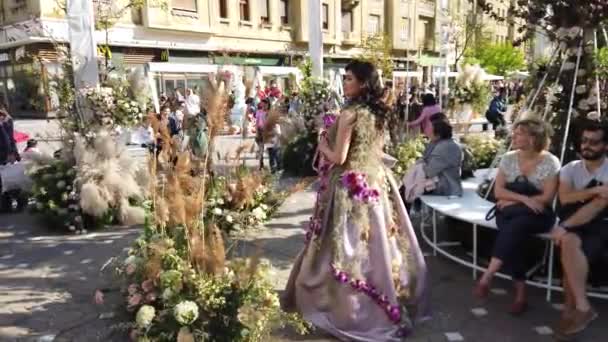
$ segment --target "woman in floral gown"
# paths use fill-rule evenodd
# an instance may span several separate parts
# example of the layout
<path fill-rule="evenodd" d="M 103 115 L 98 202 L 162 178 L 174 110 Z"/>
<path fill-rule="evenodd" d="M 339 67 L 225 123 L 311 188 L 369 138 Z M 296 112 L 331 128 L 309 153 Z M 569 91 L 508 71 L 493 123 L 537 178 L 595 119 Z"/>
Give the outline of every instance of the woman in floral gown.
<path fill-rule="evenodd" d="M 319 168 L 320 184 L 315 211 L 310 221 L 306 245 L 296 260 L 288 282 L 284 302 L 286 309 L 299 311 L 312 324 L 344 341 L 400 341 L 411 332 L 413 321 L 425 318 L 428 313 L 426 287 L 426 265 L 413 229 L 390 169 L 383 164 L 384 123 L 387 109 L 381 100 L 383 89 L 376 69 L 371 63 L 356 61 L 347 65 L 344 86 L 345 95 L 349 101 L 336 122 L 322 138 L 319 144 L 319 150 L 322 156 Z"/>

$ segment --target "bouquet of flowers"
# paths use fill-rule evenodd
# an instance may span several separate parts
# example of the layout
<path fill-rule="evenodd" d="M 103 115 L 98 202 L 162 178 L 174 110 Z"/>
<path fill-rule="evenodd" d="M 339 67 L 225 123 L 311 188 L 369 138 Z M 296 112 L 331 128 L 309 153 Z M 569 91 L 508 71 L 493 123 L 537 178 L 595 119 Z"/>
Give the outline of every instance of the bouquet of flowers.
<path fill-rule="evenodd" d="M 424 139 L 419 135 L 417 138 L 404 141 L 404 142 L 396 146 L 391 154 L 396 157 L 397 161 L 393 167 L 393 171 L 398 179 L 402 178 L 415 163 L 419 159 L 422 157 L 425 147 Z"/>
<path fill-rule="evenodd" d="M 471 105 L 472 109 L 478 113 L 482 113 L 486 108 L 490 99 L 490 92 L 489 87 L 485 79 L 485 71 L 478 65 L 465 65 L 459 74 L 454 85 L 450 91 L 449 104 L 450 109 L 457 110 L 466 105 Z"/>
<path fill-rule="evenodd" d="M 489 168 L 497 155 L 502 155 L 506 151 L 505 141 L 501 140 L 485 135 L 469 135 L 462 138 L 462 143 L 469 148 L 473 156 L 474 162 L 477 169 Z"/>

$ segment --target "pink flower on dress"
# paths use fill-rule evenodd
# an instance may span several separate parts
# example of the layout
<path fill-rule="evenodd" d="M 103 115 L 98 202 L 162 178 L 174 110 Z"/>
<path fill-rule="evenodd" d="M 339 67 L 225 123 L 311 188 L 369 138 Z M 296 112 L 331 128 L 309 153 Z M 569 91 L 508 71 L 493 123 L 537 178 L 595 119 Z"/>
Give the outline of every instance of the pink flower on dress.
<path fill-rule="evenodd" d="M 364 174 L 352 171 L 348 171 L 342 176 L 341 180 L 342 184 L 349 192 L 349 194 L 354 200 L 366 203 L 372 203 L 377 201 L 380 194 L 378 190 L 370 187 L 366 181 L 366 178 Z"/>
<path fill-rule="evenodd" d="M 329 129 L 330 127 L 334 125 L 337 119 L 335 115 L 333 114 L 327 114 L 323 116 L 323 120 L 325 129 Z"/>

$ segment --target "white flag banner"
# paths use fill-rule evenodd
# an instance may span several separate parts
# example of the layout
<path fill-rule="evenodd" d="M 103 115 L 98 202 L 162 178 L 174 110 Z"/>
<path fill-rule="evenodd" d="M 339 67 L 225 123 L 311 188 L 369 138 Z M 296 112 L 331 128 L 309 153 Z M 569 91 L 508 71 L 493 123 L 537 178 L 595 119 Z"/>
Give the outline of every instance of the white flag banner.
<path fill-rule="evenodd" d="M 322 17 L 321 0 L 312 0 L 308 2 L 309 10 L 309 51 L 313 66 L 313 77 L 323 78 L 323 39 L 321 23 Z"/>
<path fill-rule="evenodd" d="M 94 39 L 94 27 L 93 2 L 80 0 L 68 0 L 68 22 L 70 45 L 71 55 L 73 63 L 75 85 L 78 90 L 84 87 L 97 87 L 99 74 L 98 72 L 96 43 Z"/>

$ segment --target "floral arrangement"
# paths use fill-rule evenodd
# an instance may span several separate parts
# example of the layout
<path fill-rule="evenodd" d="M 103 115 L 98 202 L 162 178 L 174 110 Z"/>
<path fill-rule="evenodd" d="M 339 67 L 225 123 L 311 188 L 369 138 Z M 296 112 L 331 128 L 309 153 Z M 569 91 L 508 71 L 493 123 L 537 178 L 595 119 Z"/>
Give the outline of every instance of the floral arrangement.
<path fill-rule="evenodd" d="M 269 263 L 256 258 L 227 260 L 223 234 L 220 227 L 229 221 L 237 222 L 236 212 L 247 207 L 261 220 L 265 219 L 260 202 L 266 191 L 258 187 L 260 175 L 243 171 L 240 176 L 222 177 L 209 174 L 206 167 L 202 169 L 202 174 L 196 173 L 188 152 L 182 152 L 173 146 L 169 137 L 161 132 L 167 129 L 152 122 L 153 126 L 163 140 L 162 158 L 151 158 L 149 167 L 152 183 L 150 187 L 152 206 L 141 236 L 136 240 L 127 257 L 115 268 L 124 282 L 125 306 L 133 320 L 118 325 L 129 331 L 132 339 L 138 341 L 268 341 L 271 330 L 290 324 L 302 333 L 307 328 L 297 315 L 284 313 L 280 308 L 278 297 L 271 284 L 272 270 Z M 220 118 L 226 117 L 223 102 L 228 100 L 221 85 L 214 90 L 216 99 L 206 102 L 210 126 L 222 124 Z M 211 141 L 221 131 L 218 126 L 209 128 Z M 209 146 L 205 155 L 209 155 Z"/>
<path fill-rule="evenodd" d="M 471 151 L 476 169 L 480 169 L 489 168 L 497 155 L 502 155 L 506 149 L 504 140 L 500 140 L 487 135 L 469 135 L 462 138 L 462 143 Z"/>
<path fill-rule="evenodd" d="M 296 315 L 281 312 L 278 296 L 272 285 L 272 268 L 266 260 L 238 259 L 226 261 L 224 265 L 214 267 L 215 272 L 201 272 L 197 253 L 212 253 L 212 245 L 207 252 L 202 251 L 202 242 L 188 235 L 183 228 L 166 229 L 164 234 L 150 223 L 117 270 L 126 280 L 125 298 L 127 310 L 133 314 L 134 321 L 126 325 L 134 341 L 267 341 L 272 330 L 290 323 L 303 333 L 307 327 Z"/>
<path fill-rule="evenodd" d="M 420 136 L 416 137 L 416 138 L 407 140 L 396 146 L 390 154 L 394 156 L 397 160 L 393 168 L 393 171 L 398 178 L 402 178 L 415 163 L 415 162 L 422 157 L 425 147 L 425 143 L 424 139 Z"/>
<path fill-rule="evenodd" d="M 147 175 L 125 151 L 117 147 L 111 134 L 106 131 L 101 131 L 88 139 L 78 135 L 74 135 L 73 149 L 63 157 L 48 164 L 32 168 L 31 175 L 34 184 L 33 188 L 34 210 L 44 215 L 48 224 L 54 227 L 65 227 L 69 232 L 86 233 L 88 229 L 99 228 L 112 223 L 131 225 L 144 223 L 144 209 L 139 205 L 145 200 L 147 193 Z"/>
<path fill-rule="evenodd" d="M 119 83 L 106 87 L 94 88 L 88 87 L 81 90 L 82 95 L 86 100 L 94 115 L 95 120 L 99 123 L 104 126 L 132 127 L 142 122 L 146 115 L 146 105 L 142 106 L 139 102 L 133 99 L 129 95 L 128 86 L 123 83 Z"/>
<path fill-rule="evenodd" d="M 449 105 L 452 110 L 456 110 L 465 105 L 471 105 L 474 111 L 481 114 L 486 108 L 490 99 L 490 92 L 489 87 L 485 79 L 485 71 L 478 65 L 465 65 L 459 74 L 454 85 L 450 91 Z"/>
<path fill-rule="evenodd" d="M 78 234 L 88 232 L 85 228 L 84 219 L 79 204 L 79 197 L 75 186 L 76 170 L 62 160 L 57 160 L 31 172 L 30 176 L 33 182 L 32 192 L 33 206 L 34 211 L 43 215 L 50 227 L 64 227 L 66 231 L 70 231 Z M 98 222 L 108 221 L 106 217 Z"/>
<path fill-rule="evenodd" d="M 313 159 L 316 149 L 318 138 L 325 125 L 324 116 L 328 113 L 339 110 L 339 104 L 338 97 L 331 89 L 328 81 L 324 79 L 316 79 L 311 76 L 310 63 L 306 62 L 302 67 L 304 78 L 301 84 L 300 92 L 298 96 L 301 102 L 300 113 L 303 123 L 304 130 L 295 135 L 295 138 L 288 142 L 283 153 L 283 163 L 286 172 L 296 175 L 305 176 L 310 176 L 315 175 L 312 165 Z"/>
<path fill-rule="evenodd" d="M 271 176 L 266 174 L 260 174 L 245 168 L 239 168 L 235 176 L 230 177 L 218 176 L 211 180 L 206 211 L 206 221 L 217 225 L 221 231 L 226 233 L 239 232 L 246 228 L 257 227 L 268 220 L 276 211 L 286 197 L 286 192 L 271 189 L 269 185 L 272 181 Z"/>

